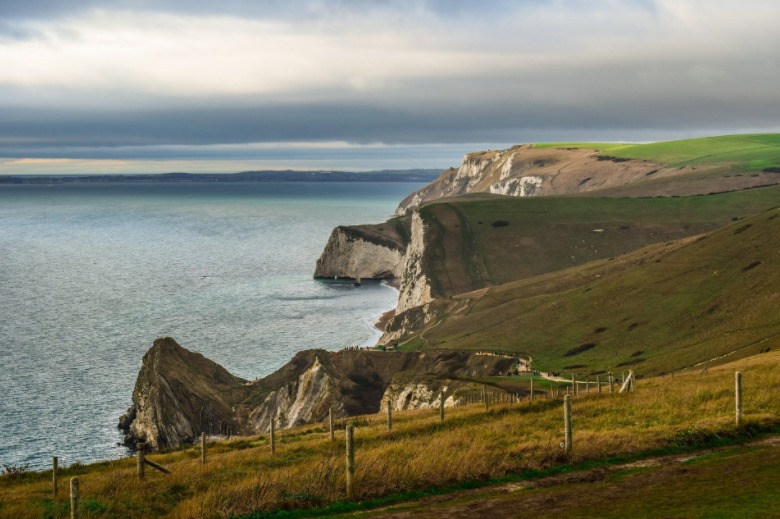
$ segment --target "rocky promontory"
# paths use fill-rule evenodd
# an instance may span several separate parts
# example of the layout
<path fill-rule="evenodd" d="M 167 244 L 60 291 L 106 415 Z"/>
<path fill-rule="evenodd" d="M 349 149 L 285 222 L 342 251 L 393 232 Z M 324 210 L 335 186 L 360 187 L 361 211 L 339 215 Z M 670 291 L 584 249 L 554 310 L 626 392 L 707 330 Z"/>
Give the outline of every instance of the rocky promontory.
<path fill-rule="evenodd" d="M 222 367 L 202 355 L 183 348 L 171 337 L 156 339 L 143 358 L 142 366 L 137 378 L 132 397 L 133 404 L 120 419 L 119 427 L 126 432 L 125 443 L 132 448 L 138 440 L 146 442 L 153 448 L 174 447 L 194 440 L 204 431 L 210 433 L 240 432 L 246 430 L 244 422 L 237 419 L 234 409 L 235 402 L 242 400 L 248 395 L 247 381 L 232 375 Z"/>
<path fill-rule="evenodd" d="M 351 226 L 339 226 L 334 229 L 321 256 L 316 263 L 314 277 L 321 279 L 351 279 L 355 280 L 370 279 L 397 280 L 401 276 L 405 252 L 410 239 L 410 218 L 396 218 L 382 224 Z"/>
<path fill-rule="evenodd" d="M 174 339 L 169 337 L 156 340 L 144 357 L 132 397 L 133 405 L 120 419 L 119 427 L 126 432 L 125 443 L 130 447 L 142 440 L 155 449 L 174 448 L 193 441 L 203 432 L 209 435 L 245 435 L 266 433 L 273 418 L 278 428 L 285 428 L 325 420 L 331 408 L 336 418 L 377 412 L 388 398 L 397 409 L 420 408 L 434 405 L 443 393 L 446 405 L 452 405 L 459 393 L 476 388 L 475 378 L 500 375 L 512 369 L 518 360 L 510 357 L 448 351 L 409 352 L 369 350 L 345 350 L 337 352 L 310 350 L 299 352 L 293 359 L 271 375 L 254 381 L 247 381 L 232 375 L 216 363 L 179 345 Z"/>

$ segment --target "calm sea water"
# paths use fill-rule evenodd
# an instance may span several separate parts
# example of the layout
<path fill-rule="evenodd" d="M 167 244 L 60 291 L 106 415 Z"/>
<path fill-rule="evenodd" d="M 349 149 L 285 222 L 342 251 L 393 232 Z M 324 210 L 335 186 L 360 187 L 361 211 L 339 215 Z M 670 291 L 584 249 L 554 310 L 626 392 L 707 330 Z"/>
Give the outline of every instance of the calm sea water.
<path fill-rule="evenodd" d="M 339 349 L 343 346 L 372 343 L 377 339 L 373 323 L 380 313 L 395 305 L 396 291 L 381 284 L 354 285 L 312 280 L 313 267 L 334 225 L 379 222 L 390 216 L 401 198 L 422 185 L 403 183 L 286 183 L 188 184 L 95 184 L 44 186 L 0 186 L 0 463 L 45 468 L 54 454 L 65 464 L 126 456 L 115 423 L 128 406 L 143 354 L 157 337 L 171 336 L 187 348 L 204 354 L 244 379 L 265 376 L 287 362 L 296 351 L 309 348 Z"/>

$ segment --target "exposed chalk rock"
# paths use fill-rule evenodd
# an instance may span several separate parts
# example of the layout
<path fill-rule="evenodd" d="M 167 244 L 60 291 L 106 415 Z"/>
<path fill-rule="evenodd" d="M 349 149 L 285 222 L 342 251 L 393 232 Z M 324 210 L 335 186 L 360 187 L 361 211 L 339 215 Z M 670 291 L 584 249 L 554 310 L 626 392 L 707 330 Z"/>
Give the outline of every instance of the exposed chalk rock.
<path fill-rule="evenodd" d="M 314 276 L 316 278 L 375 279 L 389 279 L 400 278 L 406 246 L 401 236 L 393 233 L 367 232 L 366 227 L 376 228 L 380 226 L 349 227 L 339 226 L 334 229 L 321 256 L 317 261 Z"/>

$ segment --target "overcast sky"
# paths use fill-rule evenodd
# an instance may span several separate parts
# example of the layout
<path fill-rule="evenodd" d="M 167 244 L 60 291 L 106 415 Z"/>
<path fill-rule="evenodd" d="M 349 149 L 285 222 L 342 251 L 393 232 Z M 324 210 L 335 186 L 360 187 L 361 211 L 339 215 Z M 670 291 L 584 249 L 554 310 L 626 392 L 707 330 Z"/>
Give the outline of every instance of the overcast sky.
<path fill-rule="evenodd" d="M 780 130 L 780 8 L 775 0 L 644 0 L 390 1 L 114 0 L 0 0 L 0 174 L 41 172 L 230 171 L 287 167 L 304 168 L 372 169 L 457 166 L 464 152 L 527 142 L 571 140 L 644 141 L 741 132 Z"/>

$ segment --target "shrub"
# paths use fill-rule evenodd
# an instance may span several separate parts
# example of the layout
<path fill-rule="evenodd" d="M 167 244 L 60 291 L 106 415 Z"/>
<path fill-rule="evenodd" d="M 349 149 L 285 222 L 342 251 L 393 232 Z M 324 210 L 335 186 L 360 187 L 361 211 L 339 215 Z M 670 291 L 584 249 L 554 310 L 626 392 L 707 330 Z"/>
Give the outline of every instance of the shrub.
<path fill-rule="evenodd" d="M 25 464 L 16 466 L 12 465 L 3 464 L 3 475 L 7 475 L 12 478 L 20 478 L 27 474 L 29 467 L 29 463 Z"/>

